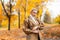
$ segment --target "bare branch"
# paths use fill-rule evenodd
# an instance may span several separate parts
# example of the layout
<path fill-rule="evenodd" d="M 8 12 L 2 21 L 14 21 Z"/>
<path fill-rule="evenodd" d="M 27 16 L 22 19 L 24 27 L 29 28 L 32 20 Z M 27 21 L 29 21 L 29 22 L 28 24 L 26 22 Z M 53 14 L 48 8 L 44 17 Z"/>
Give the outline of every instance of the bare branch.
<path fill-rule="evenodd" d="M 3 4 L 2 0 L 1 1 L 1 2 L 3 9 L 7 16 L 8 17 L 9 16 L 4 6 L 4 2 Z"/>
<path fill-rule="evenodd" d="M 12 7 L 11 0 L 10 1 L 10 12 L 11 14 Z"/>

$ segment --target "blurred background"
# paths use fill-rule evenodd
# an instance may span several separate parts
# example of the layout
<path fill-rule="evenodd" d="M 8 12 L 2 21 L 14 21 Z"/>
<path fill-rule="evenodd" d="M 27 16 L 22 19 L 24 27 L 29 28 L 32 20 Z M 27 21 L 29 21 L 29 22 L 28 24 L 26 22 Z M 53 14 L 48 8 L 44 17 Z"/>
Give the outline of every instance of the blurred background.
<path fill-rule="evenodd" d="M 4 6 L 5 7 L 5 10 L 4 9 L 0 0 L 0 29 L 1 27 L 5 28 L 5 27 L 8 27 L 8 18 L 6 14 L 5 10 L 7 11 L 8 16 L 11 15 L 11 20 L 10 20 L 10 23 L 12 28 L 15 28 L 15 27 L 18 28 L 19 25 L 20 24 L 20 28 L 23 24 L 25 18 L 27 18 L 30 15 L 30 12 L 33 8 L 37 8 L 38 9 L 38 13 L 37 16 L 38 18 L 40 18 L 41 21 L 46 24 L 60 24 L 60 0 L 11 0 L 11 5 L 12 5 L 12 7 L 9 6 L 10 4 L 9 2 L 10 0 L 2 0 Z M 11 8 L 11 13 L 10 13 L 10 9 L 9 8 Z M 19 20 L 21 20 L 19 21 Z M 20 18 L 20 19 L 19 19 Z"/>

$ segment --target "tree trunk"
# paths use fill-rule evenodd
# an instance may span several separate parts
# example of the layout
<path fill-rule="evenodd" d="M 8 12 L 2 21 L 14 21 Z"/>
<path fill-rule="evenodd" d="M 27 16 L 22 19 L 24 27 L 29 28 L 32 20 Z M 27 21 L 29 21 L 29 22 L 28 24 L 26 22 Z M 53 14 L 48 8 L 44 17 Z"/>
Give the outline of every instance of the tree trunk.
<path fill-rule="evenodd" d="M 20 12 L 18 10 L 18 28 L 20 28 Z"/>
<path fill-rule="evenodd" d="M 9 15 L 8 20 L 9 24 L 8 25 L 8 30 L 10 30 L 10 25 L 11 17 Z"/>
<path fill-rule="evenodd" d="M 2 25 L 1 26 L 2 20 L 0 20 L 0 28 Z"/>

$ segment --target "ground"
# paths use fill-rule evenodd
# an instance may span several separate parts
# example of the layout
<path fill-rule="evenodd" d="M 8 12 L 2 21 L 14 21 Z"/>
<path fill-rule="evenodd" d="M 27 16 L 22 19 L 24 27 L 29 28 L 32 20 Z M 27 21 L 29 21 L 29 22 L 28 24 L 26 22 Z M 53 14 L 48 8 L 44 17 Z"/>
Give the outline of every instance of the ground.
<path fill-rule="evenodd" d="M 10 31 L 6 30 L 0 30 L 0 40 L 26 40 L 26 36 L 27 37 L 25 33 L 20 29 L 11 29 Z M 42 36 L 43 39 L 46 40 L 60 40 L 60 24 L 58 25 L 53 25 L 53 26 L 49 24 L 49 25 L 45 27 L 51 26 L 50 27 L 52 28 L 45 28 L 44 30 L 40 30 L 42 31 L 40 32 Z"/>

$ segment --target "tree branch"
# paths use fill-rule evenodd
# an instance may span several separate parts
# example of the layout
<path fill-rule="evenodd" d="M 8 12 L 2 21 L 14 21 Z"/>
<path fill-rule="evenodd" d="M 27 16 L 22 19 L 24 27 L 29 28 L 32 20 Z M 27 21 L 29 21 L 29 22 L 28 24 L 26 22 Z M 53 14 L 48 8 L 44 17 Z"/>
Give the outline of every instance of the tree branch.
<path fill-rule="evenodd" d="M 9 16 L 4 6 L 4 2 L 3 4 L 2 0 L 1 1 L 1 2 L 3 9 L 7 16 L 8 17 Z"/>

